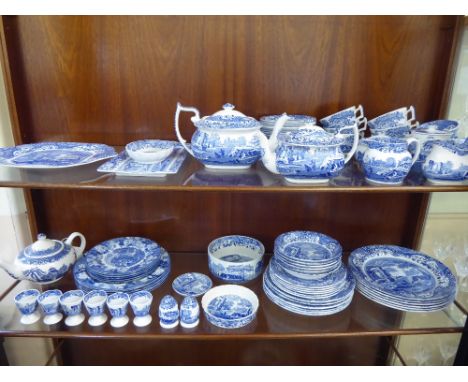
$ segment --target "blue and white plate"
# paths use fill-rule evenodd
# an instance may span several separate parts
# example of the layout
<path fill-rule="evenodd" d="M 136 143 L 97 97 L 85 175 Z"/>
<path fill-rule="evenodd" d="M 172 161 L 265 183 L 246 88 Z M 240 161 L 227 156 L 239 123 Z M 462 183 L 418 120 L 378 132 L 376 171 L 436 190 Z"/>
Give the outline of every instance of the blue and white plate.
<path fill-rule="evenodd" d="M 10 167 L 32 169 L 48 169 L 74 167 L 91 163 L 101 160 L 113 157 L 117 154 L 113 148 L 104 144 L 90 143 L 66 142 L 42 142 L 40 143 L 26 144 L 13 147 L 0 148 L 0 165 Z"/>
<path fill-rule="evenodd" d="M 86 261 L 85 257 L 81 257 L 74 265 L 73 270 L 74 279 L 77 287 L 85 291 L 89 291 L 95 289 L 101 289 L 106 291 L 107 293 L 122 292 L 130 293 L 141 290 L 152 290 L 162 285 L 169 275 L 171 267 L 170 256 L 164 248 L 160 248 L 162 249 L 160 261 L 155 270 L 149 274 L 142 277 L 127 282 L 117 283 L 110 283 L 97 281 L 88 274 L 86 270 Z"/>
<path fill-rule="evenodd" d="M 259 306 L 259 302 L 258 298 L 253 291 L 245 287 L 237 285 L 230 285 L 229 284 L 215 287 L 209 290 L 203 297 L 201 303 L 207 320 L 214 325 L 222 328 L 233 329 L 242 327 L 250 323 L 255 317 Z"/>
<path fill-rule="evenodd" d="M 350 270 L 357 280 L 357 288 L 362 294 L 378 303 L 401 310 L 414 311 L 421 310 L 438 310 L 452 302 L 456 293 L 456 280 L 449 268 L 439 261 L 425 254 L 407 248 L 391 245 L 374 245 L 360 248 L 352 252 L 349 258 Z"/>
<path fill-rule="evenodd" d="M 125 151 L 122 151 L 118 156 L 103 164 L 97 169 L 98 172 L 113 173 L 118 176 L 156 177 L 163 177 L 172 174 L 177 174 L 187 155 L 186 151 L 178 144 L 171 154 L 167 158 L 160 162 L 154 163 L 144 163 L 138 162 L 129 157 Z"/>
<path fill-rule="evenodd" d="M 207 292 L 213 286 L 211 279 L 207 276 L 203 274 L 191 272 L 180 275 L 173 281 L 172 286 L 175 292 L 183 296 L 189 296 L 196 297 L 201 295 Z"/>
<path fill-rule="evenodd" d="M 149 239 L 141 237 L 120 237 L 105 241 L 97 245 L 88 251 L 85 256 L 87 273 L 99 281 L 126 281 L 152 272 L 159 263 L 162 249 L 157 243 Z"/>

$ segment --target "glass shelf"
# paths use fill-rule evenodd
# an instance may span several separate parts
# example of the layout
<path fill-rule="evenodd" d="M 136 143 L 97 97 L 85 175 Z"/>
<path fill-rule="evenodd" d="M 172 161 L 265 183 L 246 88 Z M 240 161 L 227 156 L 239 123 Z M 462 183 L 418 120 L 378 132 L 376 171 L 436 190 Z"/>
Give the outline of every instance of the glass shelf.
<path fill-rule="evenodd" d="M 362 172 L 352 160 L 343 170 L 339 176 L 331 179 L 329 183 L 313 185 L 297 185 L 286 182 L 281 176 L 273 174 L 266 170 L 262 164 L 258 163 L 249 170 L 229 172 L 206 169 L 203 165 L 188 154 L 188 156 L 178 173 L 161 178 L 117 176 L 110 173 L 102 173 L 95 171 L 104 161 L 82 166 L 63 169 L 33 170 L 0 167 L 0 187 L 10 187 L 48 189 L 121 189 L 146 190 L 174 190 L 189 191 L 193 190 L 208 191 L 291 192 L 421 192 L 468 191 L 468 182 L 463 185 L 435 185 L 428 183 L 421 173 L 415 170 L 410 173 L 403 184 L 399 186 L 373 185 L 367 183 Z"/>
<path fill-rule="evenodd" d="M 172 290 L 171 284 L 174 278 L 180 274 L 187 272 L 201 272 L 211 276 L 215 286 L 221 283 L 209 273 L 206 254 L 176 253 L 171 255 L 172 269 L 169 277 L 161 287 L 153 291 L 154 298 L 151 310 L 153 321 L 147 328 L 135 328 L 131 322 L 124 328 L 114 329 L 107 323 L 101 327 L 93 328 L 85 322 L 79 326 L 70 328 L 61 323 L 51 326 L 44 325 L 41 321 L 33 325 L 25 326 L 20 323 L 20 315 L 14 304 L 14 297 L 20 290 L 29 288 L 28 283 L 21 282 L 0 301 L 0 336 L 19 337 L 84 338 L 191 339 L 216 339 L 220 340 L 245 338 L 250 339 L 289 339 L 328 338 L 362 336 L 389 336 L 438 333 L 461 333 L 467 315 L 455 304 L 442 311 L 427 313 L 405 313 L 374 303 L 356 292 L 350 306 L 340 313 L 324 317 L 307 317 L 291 313 L 273 304 L 263 292 L 261 277 L 243 285 L 252 289 L 259 296 L 260 306 L 256 319 L 246 327 L 232 330 L 220 329 L 210 324 L 201 312 L 199 326 L 193 329 L 185 329 L 180 326 L 171 330 L 165 330 L 160 327 L 157 312 L 159 301 L 166 294 L 174 295 L 180 304 L 182 298 Z M 71 274 L 48 288 L 58 288 L 64 291 L 75 288 Z M 401 325 L 405 316 L 415 318 L 409 321 L 414 323 L 409 327 Z M 129 306 L 129 315 L 132 320 L 133 315 Z"/>

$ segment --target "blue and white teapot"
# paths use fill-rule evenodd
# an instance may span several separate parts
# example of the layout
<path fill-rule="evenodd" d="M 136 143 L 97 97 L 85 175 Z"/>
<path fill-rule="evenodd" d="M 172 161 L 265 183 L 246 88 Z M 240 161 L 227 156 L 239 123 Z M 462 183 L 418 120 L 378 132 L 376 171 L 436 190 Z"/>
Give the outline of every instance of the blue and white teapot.
<path fill-rule="evenodd" d="M 307 124 L 294 131 L 279 134 L 289 116 L 284 114 L 277 122 L 269 140 L 261 137 L 261 142 L 264 153 L 262 160 L 266 168 L 273 173 L 283 175 L 288 182 L 304 184 L 325 183 L 331 178 L 339 174 L 346 164 L 352 157 L 358 145 L 359 133 L 357 124 L 352 125 L 353 143 L 351 149 L 347 154 L 342 151 L 345 143 L 345 136 L 339 133 L 335 134 L 329 133 L 320 127 L 312 124 Z"/>
<path fill-rule="evenodd" d="M 259 131 L 262 125 L 255 118 L 246 116 L 242 113 L 234 110 L 234 105 L 228 104 L 223 105 L 223 110 L 217 112 L 212 115 L 201 118 L 198 109 L 191 107 L 185 107 L 178 102 L 175 117 L 175 129 L 178 139 L 185 149 L 193 156 L 200 161 L 208 168 L 214 169 L 231 170 L 244 169 L 248 168 L 258 160 L 261 156 L 261 152 L 260 135 L 264 135 Z M 181 111 L 191 112 L 195 114 L 191 119 L 197 129 L 192 137 L 190 147 L 182 136 L 179 127 L 179 115 Z"/>
<path fill-rule="evenodd" d="M 0 268 L 2 268 L 12 277 L 19 280 L 26 280 L 44 284 L 52 283 L 62 278 L 74 263 L 83 253 L 86 243 L 85 237 L 80 232 L 73 232 L 64 242 L 57 240 L 48 239 L 44 234 L 38 234 L 38 240 L 20 252 L 12 264 L 8 264 L 0 260 Z M 80 247 L 73 247 L 72 242 L 76 237 L 80 238 Z"/>

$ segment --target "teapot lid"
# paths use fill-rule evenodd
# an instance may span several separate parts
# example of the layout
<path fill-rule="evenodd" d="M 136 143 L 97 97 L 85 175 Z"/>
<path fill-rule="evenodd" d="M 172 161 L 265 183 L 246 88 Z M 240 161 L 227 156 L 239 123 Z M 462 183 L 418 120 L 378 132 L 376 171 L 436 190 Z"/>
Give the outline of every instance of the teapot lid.
<path fill-rule="evenodd" d="M 343 144 L 344 139 L 337 137 L 333 134 L 327 132 L 319 126 L 307 125 L 303 127 L 293 131 L 280 134 L 278 138 L 282 141 L 286 143 L 294 145 L 307 146 L 335 146 Z"/>
<path fill-rule="evenodd" d="M 29 246 L 24 249 L 21 254 L 29 258 L 34 258 L 48 256 L 57 255 L 61 252 L 66 251 L 67 254 L 70 250 L 69 246 L 58 240 L 48 239 L 45 234 L 38 234 L 38 240 Z"/>
<path fill-rule="evenodd" d="M 246 116 L 242 113 L 234 110 L 235 106 L 229 103 L 223 104 L 223 110 L 217 112 L 210 116 L 204 117 L 194 123 L 196 127 L 200 128 L 219 129 L 245 129 L 260 128 L 261 124 L 255 118 Z"/>

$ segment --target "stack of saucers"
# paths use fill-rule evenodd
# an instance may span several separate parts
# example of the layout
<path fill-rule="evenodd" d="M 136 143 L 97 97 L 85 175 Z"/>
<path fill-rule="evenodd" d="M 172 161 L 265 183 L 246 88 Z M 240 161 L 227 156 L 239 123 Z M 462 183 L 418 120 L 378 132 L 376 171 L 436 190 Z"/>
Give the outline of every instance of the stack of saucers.
<path fill-rule="evenodd" d="M 456 280 L 449 268 L 439 261 L 425 254 L 406 248 L 393 245 L 373 245 L 359 248 L 352 252 L 349 259 L 349 268 L 356 280 L 358 291 L 368 298 L 380 304 L 403 311 L 422 312 L 434 311 L 443 309 L 454 301 L 456 294 Z"/>
<path fill-rule="evenodd" d="M 342 247 L 336 240 L 324 234 L 308 231 L 294 231 L 280 235 L 275 241 L 274 255 L 263 277 L 263 284 L 264 292 L 270 300 L 279 306 L 291 312 L 311 316 L 320 316 L 333 314 L 343 310 L 352 302 L 355 284 L 354 279 L 342 262 Z"/>
<path fill-rule="evenodd" d="M 289 119 L 285 123 L 280 132 L 284 132 L 293 131 L 307 124 L 316 125 L 316 118 L 312 116 L 295 114 L 288 115 Z M 282 115 L 278 114 L 276 115 L 269 115 L 261 117 L 260 121 L 262 125 L 261 130 L 268 138 L 271 134 L 277 121 Z"/>
<path fill-rule="evenodd" d="M 75 263 L 73 274 L 77 287 L 85 291 L 96 289 L 104 290 L 109 293 L 122 292 L 130 293 L 141 290 L 152 290 L 160 286 L 166 279 L 170 271 L 170 257 L 166 250 L 153 241 L 145 238 L 137 237 L 120 237 L 103 242 L 94 247 Z"/>

